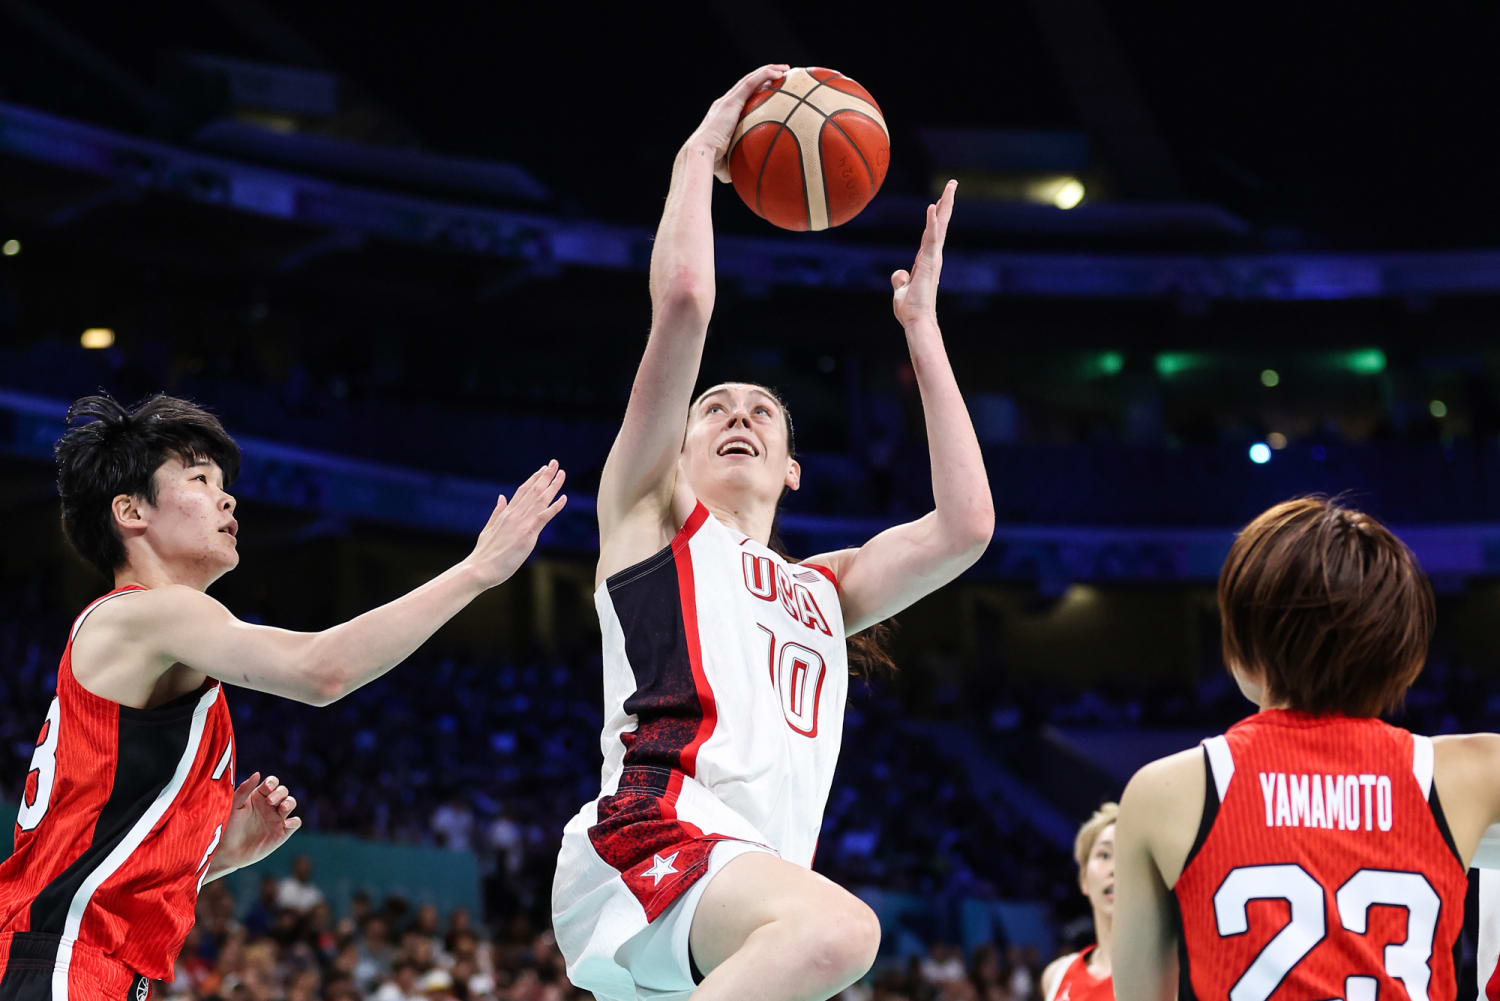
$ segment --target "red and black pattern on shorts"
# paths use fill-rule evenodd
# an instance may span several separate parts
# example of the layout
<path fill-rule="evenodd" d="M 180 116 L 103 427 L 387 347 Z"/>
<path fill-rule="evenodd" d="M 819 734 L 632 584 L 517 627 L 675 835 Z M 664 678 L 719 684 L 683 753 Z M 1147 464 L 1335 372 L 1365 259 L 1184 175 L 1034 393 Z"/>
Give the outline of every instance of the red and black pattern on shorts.
<path fill-rule="evenodd" d="M 724 838 L 705 834 L 700 828 L 676 817 L 675 803 L 681 787 L 682 773 L 661 767 L 636 765 L 623 768 L 616 794 L 602 798 L 598 805 L 598 822 L 588 830 L 590 841 L 601 858 L 615 868 L 644 909 L 648 921 L 654 921 L 676 899 L 706 873 L 712 846 Z"/>

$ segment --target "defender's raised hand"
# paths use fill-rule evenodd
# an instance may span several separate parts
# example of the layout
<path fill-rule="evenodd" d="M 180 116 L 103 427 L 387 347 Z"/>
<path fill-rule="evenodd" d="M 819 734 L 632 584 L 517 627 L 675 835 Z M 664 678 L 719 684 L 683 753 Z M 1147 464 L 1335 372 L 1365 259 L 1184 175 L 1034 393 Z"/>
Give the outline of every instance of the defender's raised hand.
<path fill-rule="evenodd" d="M 688 141 L 688 145 L 696 147 L 713 157 L 716 177 L 725 182 L 730 181 L 726 158 L 730 143 L 746 103 L 757 90 L 784 76 L 791 67 L 787 64 L 768 64 L 757 69 L 743 77 L 723 95 L 714 101 L 704 118 Z"/>
<path fill-rule="evenodd" d="M 948 223 L 951 218 L 957 184 L 956 180 L 949 180 L 938 202 L 927 207 L 926 223 L 920 248 L 910 272 L 903 269 L 892 273 L 891 280 L 893 291 L 893 311 L 897 319 L 906 327 L 923 320 L 936 321 L 936 296 L 942 264 L 942 255 Z"/>
<path fill-rule="evenodd" d="M 509 500 L 501 495 L 467 562 L 477 570 L 484 587 L 493 587 L 508 579 L 533 550 L 541 531 L 566 504 L 566 495 L 558 495 L 565 480 L 565 473 L 554 459 L 537 471 L 515 491 Z"/>

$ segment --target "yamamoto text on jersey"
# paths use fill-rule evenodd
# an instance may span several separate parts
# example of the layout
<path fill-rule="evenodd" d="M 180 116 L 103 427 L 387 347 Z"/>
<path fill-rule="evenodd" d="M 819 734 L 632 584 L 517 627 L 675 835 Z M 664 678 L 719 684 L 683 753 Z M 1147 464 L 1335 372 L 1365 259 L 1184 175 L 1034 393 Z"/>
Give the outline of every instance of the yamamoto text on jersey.
<path fill-rule="evenodd" d="M 1389 831 L 1392 827 L 1392 782 L 1388 775 L 1260 772 L 1258 776 L 1264 800 L 1266 827 L 1303 827 L 1350 831 L 1371 830 Z"/>

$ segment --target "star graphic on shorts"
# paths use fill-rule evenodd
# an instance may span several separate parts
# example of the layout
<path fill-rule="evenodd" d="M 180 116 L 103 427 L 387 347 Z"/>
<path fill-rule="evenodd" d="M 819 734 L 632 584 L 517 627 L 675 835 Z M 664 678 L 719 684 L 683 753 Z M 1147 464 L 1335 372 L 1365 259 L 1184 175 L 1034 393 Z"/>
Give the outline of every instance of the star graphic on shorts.
<path fill-rule="evenodd" d="M 674 865 L 679 852 L 674 852 L 670 855 L 665 857 L 659 854 L 654 855 L 653 866 L 644 871 L 643 875 L 652 877 L 654 881 L 653 886 L 658 886 L 664 877 L 678 872 Z"/>

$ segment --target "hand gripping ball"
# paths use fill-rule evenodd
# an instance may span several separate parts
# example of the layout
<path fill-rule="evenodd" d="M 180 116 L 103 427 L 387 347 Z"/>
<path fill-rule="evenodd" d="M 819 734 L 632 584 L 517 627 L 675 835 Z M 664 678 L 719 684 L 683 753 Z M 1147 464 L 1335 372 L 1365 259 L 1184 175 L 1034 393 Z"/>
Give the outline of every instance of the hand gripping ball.
<path fill-rule="evenodd" d="M 792 231 L 821 230 L 848 222 L 871 201 L 885 178 L 889 162 L 889 135 L 882 112 L 868 92 L 856 82 L 834 70 L 814 67 L 792 69 L 779 81 L 751 95 L 730 144 L 728 163 L 734 189 L 753 212 L 775 225 Z"/>

